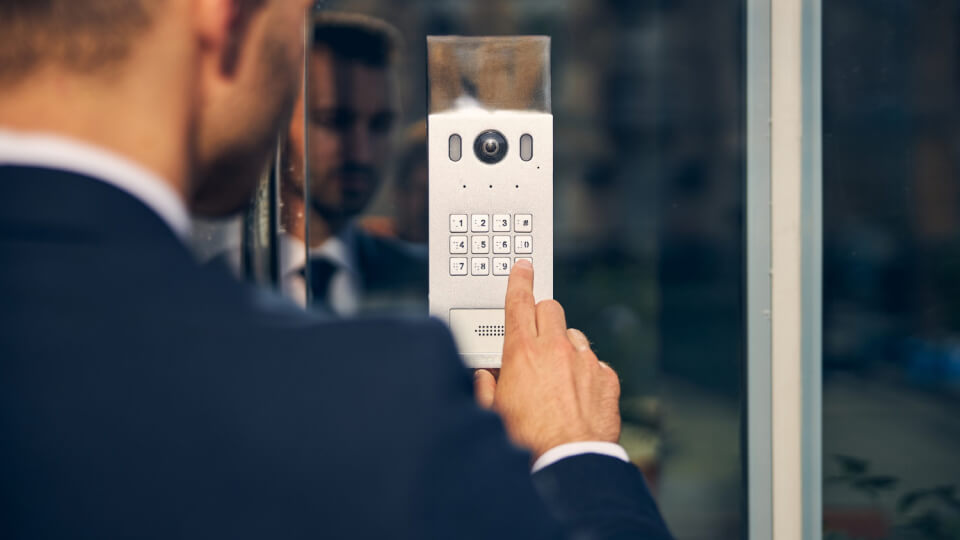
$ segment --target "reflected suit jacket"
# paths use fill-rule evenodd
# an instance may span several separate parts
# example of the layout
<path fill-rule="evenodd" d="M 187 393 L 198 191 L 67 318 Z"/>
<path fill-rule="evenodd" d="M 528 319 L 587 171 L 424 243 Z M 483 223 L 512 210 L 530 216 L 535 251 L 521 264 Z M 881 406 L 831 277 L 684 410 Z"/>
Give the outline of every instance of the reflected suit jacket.
<path fill-rule="evenodd" d="M 130 538 L 251 538 L 470 539 L 607 538 L 660 539 L 670 537 L 638 469 L 614 458 L 588 454 L 566 459 L 530 476 L 530 456 L 510 445 L 498 417 L 474 406 L 471 379 L 460 362 L 448 332 L 438 322 L 325 321 L 237 283 L 220 267 L 201 267 L 161 219 L 136 198 L 97 180 L 50 169 L 0 166 L 0 539 Z"/>

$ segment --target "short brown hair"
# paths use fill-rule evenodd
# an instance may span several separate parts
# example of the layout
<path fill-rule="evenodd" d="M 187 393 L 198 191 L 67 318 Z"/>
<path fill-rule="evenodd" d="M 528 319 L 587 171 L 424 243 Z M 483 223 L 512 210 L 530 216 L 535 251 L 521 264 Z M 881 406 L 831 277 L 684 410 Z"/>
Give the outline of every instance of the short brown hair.
<path fill-rule="evenodd" d="M 80 73 L 96 72 L 125 58 L 135 35 L 149 28 L 155 8 L 165 0 L 0 0 L 0 85 L 14 84 L 40 67 L 54 65 Z"/>
<path fill-rule="evenodd" d="M 328 48 L 336 57 L 346 60 L 359 62 L 372 67 L 383 68 L 390 67 L 396 59 L 402 40 L 399 33 L 394 27 L 382 20 L 360 14 L 339 12 L 323 11 L 314 15 L 313 24 L 313 34 L 314 49 Z"/>

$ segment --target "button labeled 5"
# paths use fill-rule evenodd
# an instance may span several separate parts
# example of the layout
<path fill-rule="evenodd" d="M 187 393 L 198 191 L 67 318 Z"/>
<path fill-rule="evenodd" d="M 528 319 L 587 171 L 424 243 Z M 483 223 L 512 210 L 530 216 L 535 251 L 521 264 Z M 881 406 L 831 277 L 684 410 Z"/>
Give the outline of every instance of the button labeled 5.
<path fill-rule="evenodd" d="M 485 236 L 474 236 L 472 239 L 472 253 L 477 254 L 484 254 L 489 253 L 490 248 L 489 243 L 489 238 Z"/>

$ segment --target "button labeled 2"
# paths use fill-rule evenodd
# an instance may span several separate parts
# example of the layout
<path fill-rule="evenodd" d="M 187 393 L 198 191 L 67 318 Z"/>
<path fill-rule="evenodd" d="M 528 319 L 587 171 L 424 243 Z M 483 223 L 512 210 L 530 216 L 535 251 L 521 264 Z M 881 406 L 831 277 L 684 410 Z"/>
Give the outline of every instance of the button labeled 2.
<path fill-rule="evenodd" d="M 489 232 L 490 224 L 489 215 L 473 215 L 472 218 L 471 228 L 472 232 Z"/>

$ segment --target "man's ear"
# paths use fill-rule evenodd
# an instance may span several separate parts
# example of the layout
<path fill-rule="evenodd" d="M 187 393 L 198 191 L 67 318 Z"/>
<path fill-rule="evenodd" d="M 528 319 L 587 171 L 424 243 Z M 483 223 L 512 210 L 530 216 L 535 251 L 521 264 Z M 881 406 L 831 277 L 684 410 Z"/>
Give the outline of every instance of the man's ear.
<path fill-rule="evenodd" d="M 244 52 L 251 22 L 267 0 L 198 0 L 196 3 L 198 11 L 198 28 L 202 47 L 217 56 L 222 76 L 230 77 L 234 74 Z"/>

